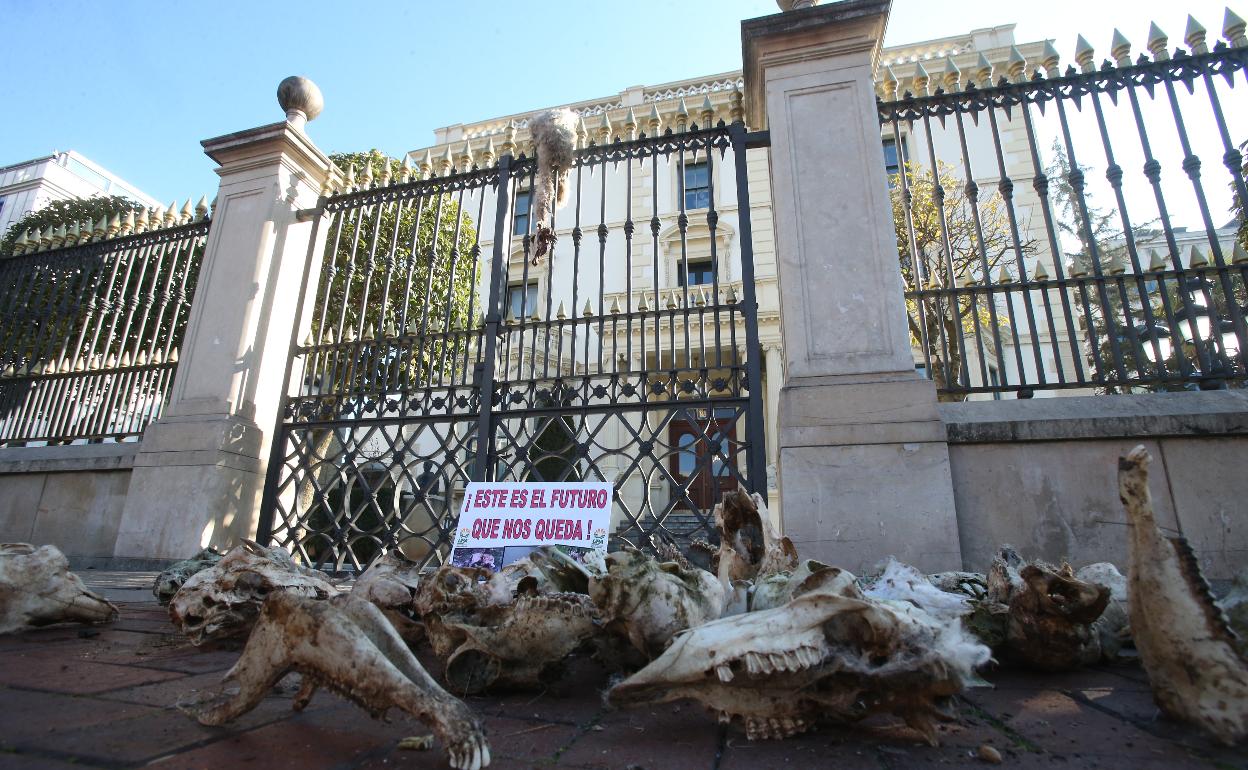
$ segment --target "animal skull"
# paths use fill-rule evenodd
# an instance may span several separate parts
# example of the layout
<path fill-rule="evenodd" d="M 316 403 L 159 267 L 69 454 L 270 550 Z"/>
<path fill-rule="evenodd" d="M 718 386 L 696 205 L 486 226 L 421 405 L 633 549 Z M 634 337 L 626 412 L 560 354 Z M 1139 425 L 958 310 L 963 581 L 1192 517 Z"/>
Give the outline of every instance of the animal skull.
<path fill-rule="evenodd" d="M 419 565 L 405 556 L 401 551 L 396 549 L 377 560 L 356 580 L 351 593 L 376 605 L 391 622 L 402 637 L 411 645 L 417 642 L 423 637 L 423 630 L 416 612 L 415 601 L 420 582 Z"/>
<path fill-rule="evenodd" d="M 63 622 L 97 623 L 116 620 L 119 609 L 110 602 L 86 588 L 81 579 L 69 570 L 68 560 L 60 550 L 50 544 L 39 547 L 23 543 L 0 544 L 0 634 Z"/>
<path fill-rule="evenodd" d="M 635 551 L 611 553 L 606 560 L 606 574 L 590 577 L 589 594 L 601 613 L 607 630 L 628 639 L 633 647 L 651 659 L 660 654 L 674 635 L 683 630 L 696 627 L 719 617 L 723 609 L 725 594 L 723 586 L 710 572 L 674 561 L 661 563 L 645 554 Z"/>
<path fill-rule="evenodd" d="M 492 687 L 532 687 L 551 681 L 565 658 L 597 632 L 596 610 L 589 598 L 582 594 L 561 593 L 550 595 L 520 595 L 510 604 L 491 608 L 476 617 L 444 617 L 440 622 L 462 640 L 446 660 L 445 679 L 456 692 L 477 693 Z"/>
<path fill-rule="evenodd" d="M 1006 652 L 1027 664 L 1042 670 L 1064 670 L 1097 662 L 1101 656 L 1099 635 L 1091 626 L 1103 613 L 1109 601 L 1109 588 L 1077 580 L 1069 564 L 1055 570 L 1043 564 L 1029 564 L 1018 571 L 1024 586 L 1011 597 L 1006 642 Z"/>
<path fill-rule="evenodd" d="M 597 632 L 596 611 L 587 595 L 554 590 L 566 577 L 539 555 L 538 561 L 523 559 L 498 572 L 445 565 L 423 581 L 415 601 L 434 652 L 446 664 L 445 677 L 457 691 L 476 693 L 491 687 L 532 687 L 545 681 L 571 652 Z"/>
<path fill-rule="evenodd" d="M 286 551 L 280 548 L 266 548 L 250 541 L 245 541 L 226 554 L 217 564 L 190 577 L 170 602 L 169 611 L 174 624 L 197 646 L 209 641 L 218 641 L 246 635 L 251 629 L 267 596 L 278 591 L 292 592 L 311 598 L 325 599 L 334 592 L 333 586 L 317 573 L 296 565 Z"/>
<path fill-rule="evenodd" d="M 815 589 L 800 593 L 782 607 L 719 619 L 679 634 L 660 657 L 607 692 L 608 702 L 619 705 L 693 698 L 700 701 L 724 722 L 743 723 L 749 739 L 788 737 L 811 728 L 820 718 L 854 721 L 878 711 L 895 713 L 935 744 L 933 716 L 938 715 L 937 701 L 960 691 L 973 676 L 973 668 L 989 660 L 990 650 L 963 637 L 960 624 L 942 624 L 916 608 L 881 604 L 865 597 L 856 586 L 854 575 L 838 570 L 820 575 Z"/>
<path fill-rule="evenodd" d="M 796 549 L 788 538 L 779 535 L 772 524 L 760 495 L 749 495 L 741 489 L 724 494 L 723 501 L 715 506 L 713 513 L 720 541 L 718 553 L 714 561 L 720 581 L 727 587 L 737 580 L 750 580 L 796 569 L 798 561 Z"/>
<path fill-rule="evenodd" d="M 238 681 L 240 692 L 219 702 L 200 703 L 183 708 L 204 725 L 216 726 L 235 719 L 258 705 L 277 682 L 291 670 L 302 674 L 302 685 L 294 700 L 294 709 L 302 710 L 322 685 L 360 705 L 376 718 L 383 718 L 390 708 L 400 708 L 431 727 L 446 748 L 451 767 L 461 770 L 477 770 L 490 764 L 490 755 L 481 722 L 464 703 L 443 690 L 426 672 L 379 609 L 356 595 L 340 595 L 326 601 L 304 597 L 293 591 L 276 591 L 266 598 L 238 663 L 225 675 L 225 681 Z"/>
<path fill-rule="evenodd" d="M 153 594 L 161 605 L 168 605 L 172 598 L 191 576 L 218 563 L 222 558 L 221 554 L 211 547 L 207 547 L 191 558 L 175 563 L 160 573 L 153 586 Z"/>

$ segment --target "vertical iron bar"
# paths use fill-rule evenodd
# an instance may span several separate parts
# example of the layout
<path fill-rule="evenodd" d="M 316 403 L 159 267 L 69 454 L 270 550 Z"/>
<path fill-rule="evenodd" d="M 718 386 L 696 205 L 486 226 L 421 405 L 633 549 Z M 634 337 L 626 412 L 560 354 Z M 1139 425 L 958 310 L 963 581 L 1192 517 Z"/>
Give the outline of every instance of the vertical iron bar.
<path fill-rule="evenodd" d="M 492 432 L 493 428 L 493 397 L 497 341 L 500 324 L 500 281 L 505 283 L 507 266 L 504 245 L 507 240 L 511 222 L 508 188 L 511 180 L 512 155 L 508 154 L 501 157 L 498 164 L 497 198 L 495 216 L 495 231 L 488 303 L 485 308 L 485 351 L 479 395 L 479 411 L 477 425 L 476 451 L 471 481 L 485 481 L 490 474 L 490 456 L 493 452 Z"/>
<path fill-rule="evenodd" d="M 741 259 L 746 340 L 746 373 L 749 389 L 746 430 L 749 437 L 749 447 L 747 451 L 747 474 L 751 491 L 758 493 L 766 504 L 768 497 L 766 479 L 766 439 L 763 427 L 760 347 L 757 324 L 757 304 L 753 260 L 751 212 L 746 161 L 745 126 L 743 122 L 734 122 L 729 129 L 729 137 L 734 151 L 741 248 Z"/>

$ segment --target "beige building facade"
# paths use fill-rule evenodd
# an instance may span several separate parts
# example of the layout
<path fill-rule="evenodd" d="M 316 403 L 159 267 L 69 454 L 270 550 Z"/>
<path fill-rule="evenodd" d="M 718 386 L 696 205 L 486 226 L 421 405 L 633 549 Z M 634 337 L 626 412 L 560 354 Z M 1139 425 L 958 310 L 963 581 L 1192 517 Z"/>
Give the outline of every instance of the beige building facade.
<path fill-rule="evenodd" d="M 748 211 L 741 209 L 732 155 L 672 156 L 665 161 L 621 164 L 607 173 L 629 177 L 602 184 L 574 169 L 568 182 L 575 203 L 555 212 L 556 248 L 551 264 L 538 268 L 526 265 L 523 235 L 529 226 L 530 191 L 522 185 L 514 191 L 512 238 L 508 244 L 509 274 L 505 307 L 509 316 L 557 306 L 574 315 L 589 296 L 596 306 L 601 291 L 604 308 L 641 308 L 709 300 L 711 291 L 719 290 L 721 303 L 742 296 L 741 219 L 750 217 L 762 368 L 769 490 L 777 490 L 779 402 L 784 360 L 780 321 L 783 299 L 778 285 L 768 148 L 747 151 Z M 735 71 L 651 86 L 634 86 L 607 96 L 564 105 L 579 116 L 578 141 L 581 146 L 735 120 L 744 110 L 742 72 Z M 882 50 L 876 90 L 881 99 L 906 92 L 925 67 L 936 80 L 952 61 L 966 79 L 985 76 L 985 62 L 998 77 L 1010 70 L 1012 56 L 1021 55 L 1034 71 L 1053 49 L 1046 41 L 1017 44 L 1011 24 Z M 534 154 L 527 123 L 534 111 L 436 129 L 434 144 L 409 151 L 407 160 L 424 174 L 488 165 L 501 154 Z M 930 168 L 930 156 L 944 160 L 960 156 L 958 135 L 950 125 L 881 127 L 880 185 L 906 160 Z M 623 371 L 660 369 L 675 355 L 682 363 L 684 330 L 659 334 L 659 350 L 641 345 L 646 330 L 633 327 L 628 334 L 605 332 L 584 355 L 614 355 Z M 1001 177 L 988 125 L 968 127 L 969 166 L 985 187 Z M 637 234 L 629 243 L 615 237 L 574 268 L 570 247 L 574 228 L 581 228 L 594 243 L 592 230 L 602 222 L 615 234 L 630 220 Z M 713 318 L 691 333 L 717 339 L 718 349 L 705 355 L 746 357 L 744 321 L 734 327 Z M 1033 175 L 1031 156 L 1021 125 L 1007 124 L 1001 136 L 1007 173 L 1020 177 Z M 1034 192 L 1019 185 L 1014 204 L 1028 230 L 1039 220 Z M 486 237 L 494 232 L 493 200 L 486 200 L 478 230 Z M 480 276 L 490 276 L 491 241 L 482 240 Z M 649 495 L 656 506 L 662 505 L 667 486 L 656 481 Z M 559 364 L 565 375 L 579 370 L 575 351 Z M 629 190 L 629 195 L 600 197 L 599 190 Z M 683 239 L 678 224 L 682 213 L 689 218 Z M 647 482 L 623 480 L 623 495 L 633 485 Z M 477 293 L 484 299 L 488 290 L 484 277 Z M 678 454 L 671 459 L 674 472 L 681 461 Z M 924 365 L 916 348 L 916 369 Z M 609 462 L 596 465 L 609 474 Z M 770 494 L 775 509 L 780 495 Z"/>

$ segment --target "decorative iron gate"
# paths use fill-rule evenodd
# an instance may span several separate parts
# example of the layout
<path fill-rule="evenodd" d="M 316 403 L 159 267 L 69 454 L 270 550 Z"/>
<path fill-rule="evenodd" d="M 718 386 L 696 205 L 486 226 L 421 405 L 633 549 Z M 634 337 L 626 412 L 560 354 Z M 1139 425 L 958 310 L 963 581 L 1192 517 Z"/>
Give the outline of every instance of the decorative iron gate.
<path fill-rule="evenodd" d="M 449 153 L 438 174 L 410 181 L 407 167 L 365 168 L 359 184 L 349 169 L 347 191 L 324 198 L 314 226 L 325 229 L 323 267 L 316 285 L 306 339 L 293 346 L 286 402 L 277 426 L 264 499 L 260 539 L 289 548 L 302 562 L 327 570 L 360 570 L 379 554 L 396 547 L 420 562 L 440 562 L 447 553 L 466 481 L 607 480 L 616 486 L 614 546 L 652 548 L 660 541 L 714 536 L 709 513 L 713 495 L 736 486 L 765 494 L 765 455 L 746 149 L 766 145 L 766 134 L 747 134 L 743 123 L 714 126 L 581 148 L 566 183 L 568 203 L 548 222 L 558 237 L 551 253 L 535 261 L 530 196 L 537 164 L 523 156 L 485 157 L 486 167 L 452 169 Z M 718 192 L 725 186 L 736 191 L 724 205 Z"/>

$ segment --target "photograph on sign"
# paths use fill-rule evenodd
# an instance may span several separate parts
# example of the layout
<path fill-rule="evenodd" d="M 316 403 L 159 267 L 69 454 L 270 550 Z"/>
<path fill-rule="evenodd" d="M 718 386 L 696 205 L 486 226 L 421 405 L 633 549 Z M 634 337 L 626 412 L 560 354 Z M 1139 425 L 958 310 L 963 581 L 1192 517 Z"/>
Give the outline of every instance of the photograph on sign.
<path fill-rule="evenodd" d="M 592 551 L 606 552 L 613 493 L 612 483 L 604 482 L 470 482 L 465 491 L 464 501 L 454 539 L 451 562 L 454 566 L 496 570 L 524 558 L 538 547 L 553 546 L 581 560 Z"/>

